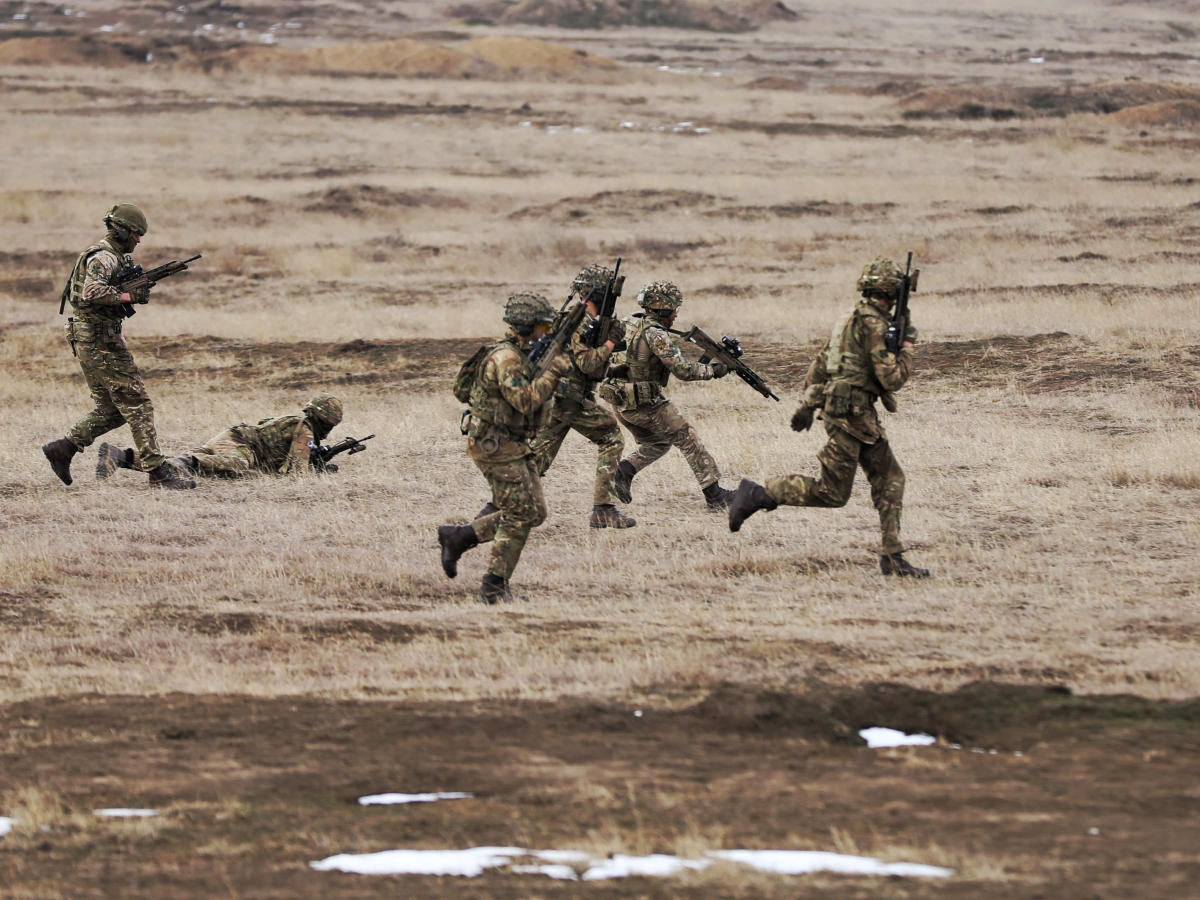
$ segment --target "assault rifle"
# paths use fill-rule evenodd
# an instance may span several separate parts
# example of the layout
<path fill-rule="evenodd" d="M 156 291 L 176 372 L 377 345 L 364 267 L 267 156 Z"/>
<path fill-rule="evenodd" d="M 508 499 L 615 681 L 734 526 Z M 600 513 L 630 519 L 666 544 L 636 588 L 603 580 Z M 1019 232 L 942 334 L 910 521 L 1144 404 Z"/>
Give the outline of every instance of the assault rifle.
<path fill-rule="evenodd" d="M 616 300 L 621 295 L 625 278 L 618 275 L 622 260 L 618 256 L 612 276 L 606 284 L 603 297 L 597 306 L 598 316 L 586 329 L 583 337 L 585 345 L 591 348 L 599 347 L 606 343 L 609 339 L 611 328 L 615 315 Z"/>
<path fill-rule="evenodd" d="M 202 257 L 200 253 L 184 261 L 174 260 L 148 270 L 143 270 L 142 266 L 135 264 L 128 265 L 119 270 L 111 284 L 122 293 L 129 293 L 132 299 L 130 303 L 122 304 L 125 318 L 131 317 L 136 314 L 132 304 L 145 304 L 149 302 L 149 292 L 159 281 L 188 269 L 188 264 Z"/>
<path fill-rule="evenodd" d="M 566 305 L 556 319 L 551 332 L 535 341 L 531 347 L 528 358 L 534 369 L 534 378 L 544 375 L 550 368 L 558 354 L 570 339 L 582 320 L 586 312 L 586 304 L 577 300 L 574 304 Z"/>
<path fill-rule="evenodd" d="M 732 373 L 736 374 L 752 388 L 763 396 L 774 399 L 779 402 L 780 398 L 768 387 L 764 379 L 741 360 L 745 352 L 737 338 L 725 336 L 718 342 L 698 326 L 694 326 L 687 332 L 670 331 L 672 333 L 681 336 L 684 340 L 695 344 L 704 351 L 699 361 L 706 364 L 715 361 L 726 365 Z"/>
<path fill-rule="evenodd" d="M 920 271 L 911 269 L 913 254 L 911 250 L 908 253 L 905 272 L 898 295 L 894 312 L 885 337 L 885 345 L 889 352 L 896 354 L 903 345 L 905 332 L 908 328 L 910 319 L 909 308 L 909 296 L 911 292 L 916 292 Z"/>
<path fill-rule="evenodd" d="M 336 464 L 330 464 L 330 460 L 343 452 L 347 452 L 351 455 L 366 450 L 365 442 L 376 436 L 372 434 L 360 439 L 349 437 L 334 445 L 319 445 L 314 441 L 309 441 L 310 463 L 317 472 L 335 472 L 339 470 Z"/>

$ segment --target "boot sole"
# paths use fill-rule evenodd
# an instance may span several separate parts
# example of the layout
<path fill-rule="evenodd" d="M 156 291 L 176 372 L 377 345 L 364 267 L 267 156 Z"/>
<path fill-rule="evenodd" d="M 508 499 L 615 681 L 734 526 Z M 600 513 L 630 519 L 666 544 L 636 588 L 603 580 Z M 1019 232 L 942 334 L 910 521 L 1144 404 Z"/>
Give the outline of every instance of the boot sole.
<path fill-rule="evenodd" d="M 625 523 L 612 522 L 607 520 L 589 520 L 589 526 L 595 529 L 612 528 L 621 529 L 636 527 L 636 519 Z"/>

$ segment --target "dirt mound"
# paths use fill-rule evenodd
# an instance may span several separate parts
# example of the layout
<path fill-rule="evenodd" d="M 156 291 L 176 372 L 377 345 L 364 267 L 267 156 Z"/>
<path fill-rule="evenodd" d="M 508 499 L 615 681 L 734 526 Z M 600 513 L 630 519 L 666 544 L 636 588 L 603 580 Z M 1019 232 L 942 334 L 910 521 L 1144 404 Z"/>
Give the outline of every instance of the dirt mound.
<path fill-rule="evenodd" d="M 1110 114 L 1131 107 L 1187 100 L 1200 101 L 1200 91 L 1177 84 L 1133 81 L 1103 82 L 1087 86 L 1060 88 L 1032 88 L 1013 90 L 986 88 L 946 87 L 926 88 L 904 96 L 900 101 L 906 119 L 939 119 L 944 118 L 1008 120 L 1013 118 L 1062 117 L 1073 114 Z"/>
<path fill-rule="evenodd" d="M 110 67 L 127 66 L 147 62 L 148 49 L 98 40 L 90 37 L 78 38 L 34 37 L 23 39 L 11 39 L 0 42 L 0 65 L 56 65 Z"/>
<path fill-rule="evenodd" d="M 212 67 L 245 72 L 262 72 L 287 75 L 322 74 L 388 75 L 421 78 L 457 78 L 493 74 L 471 54 L 427 42 L 404 38 L 377 42 L 355 42 L 303 49 L 292 49 L 267 46 L 249 46 L 232 50 L 222 58 L 212 62 Z"/>
<path fill-rule="evenodd" d="M 657 27 L 725 32 L 741 32 L 753 30 L 761 23 L 752 20 L 736 6 L 726 7 L 703 0 L 522 0 L 514 5 L 498 0 L 483 3 L 458 5 L 449 10 L 450 15 L 472 23 L 537 25 L 576 29 L 597 29 L 626 26 Z M 768 7 L 781 7 L 791 13 L 783 4 L 769 0 L 749 0 L 746 6 L 760 16 L 782 14 Z M 780 21 L 765 18 L 761 21 Z"/>
<path fill-rule="evenodd" d="M 732 5 L 731 11 L 746 19 L 756 26 L 760 27 L 768 24 L 799 21 L 803 16 L 779 0 L 743 0 Z"/>
<path fill-rule="evenodd" d="M 559 76 L 577 74 L 590 69 L 616 69 L 616 63 L 611 60 L 560 44 L 527 38 L 515 37 L 492 36 L 475 40 L 461 45 L 457 49 L 483 63 L 492 66 L 506 74 L 515 75 L 530 75 L 537 74 Z"/>
<path fill-rule="evenodd" d="M 603 191 L 588 197 L 568 197 L 552 203 L 522 208 L 510 214 L 510 218 L 545 218 L 562 221 L 587 221 L 623 215 L 643 215 L 684 208 L 708 207 L 720 200 L 713 195 L 697 191 L 642 189 L 643 190 Z"/>
<path fill-rule="evenodd" d="M 307 212 L 326 212 L 357 217 L 366 217 L 368 208 L 405 207 L 433 207 L 438 208 L 461 207 L 466 204 L 461 200 L 432 189 L 408 191 L 395 191 L 382 186 L 365 185 L 341 186 L 311 193 L 306 196 L 314 202 L 304 207 Z"/>
<path fill-rule="evenodd" d="M 776 75 L 759 77 L 744 86 L 749 89 L 802 91 L 808 88 L 807 80 L 790 78 Z"/>
<path fill-rule="evenodd" d="M 1187 99 L 1149 103 L 1123 109 L 1105 116 L 1105 120 L 1128 126 L 1195 126 L 1200 124 L 1200 101 Z"/>

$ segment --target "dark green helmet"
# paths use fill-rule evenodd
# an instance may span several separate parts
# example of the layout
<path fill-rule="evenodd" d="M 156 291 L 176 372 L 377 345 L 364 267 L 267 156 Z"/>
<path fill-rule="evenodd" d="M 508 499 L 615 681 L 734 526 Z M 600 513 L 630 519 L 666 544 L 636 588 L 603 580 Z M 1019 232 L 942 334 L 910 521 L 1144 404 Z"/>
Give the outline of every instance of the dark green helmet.
<path fill-rule="evenodd" d="M 670 282 L 664 281 L 656 281 L 644 287 L 638 296 L 638 304 L 647 310 L 676 310 L 682 305 L 683 299 L 682 293 L 677 286 Z"/>
<path fill-rule="evenodd" d="M 613 271 L 604 265 L 594 264 L 583 268 L 572 282 L 572 292 L 577 294 L 586 299 L 590 295 L 597 291 L 603 292 L 613 276 Z"/>
<path fill-rule="evenodd" d="M 860 293 L 869 294 L 878 294 L 894 298 L 902 283 L 904 274 L 895 263 L 885 257 L 878 257 L 865 266 L 856 284 L 856 288 Z"/>
<path fill-rule="evenodd" d="M 531 327 L 543 323 L 552 323 L 555 319 L 556 313 L 550 302 L 543 296 L 534 292 L 522 292 L 512 296 L 506 301 L 503 321 L 511 325 Z"/>
<path fill-rule="evenodd" d="M 343 420 L 343 406 L 339 399 L 329 393 L 323 393 L 315 396 L 303 406 L 303 411 L 308 417 L 313 419 L 324 427 L 326 435 Z"/>
<path fill-rule="evenodd" d="M 129 203 L 118 203 L 107 212 L 104 218 L 105 225 L 111 227 L 114 223 L 127 229 L 135 232 L 142 236 L 146 235 L 148 231 L 148 221 L 143 211 L 136 205 Z"/>

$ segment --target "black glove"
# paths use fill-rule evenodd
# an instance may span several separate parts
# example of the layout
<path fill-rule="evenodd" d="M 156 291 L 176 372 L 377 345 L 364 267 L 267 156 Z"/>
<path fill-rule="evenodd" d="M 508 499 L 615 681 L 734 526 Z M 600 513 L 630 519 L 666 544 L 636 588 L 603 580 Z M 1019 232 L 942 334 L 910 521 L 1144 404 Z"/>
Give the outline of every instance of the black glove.
<path fill-rule="evenodd" d="M 592 320 L 585 328 L 581 335 L 584 345 L 588 347 L 596 347 L 600 331 L 600 319 L 597 318 Z"/>
<path fill-rule="evenodd" d="M 800 406 L 791 418 L 791 427 L 793 431 L 802 432 L 809 430 L 813 424 L 814 416 L 814 408 L 807 406 Z"/>
<path fill-rule="evenodd" d="M 711 363 L 712 374 L 713 378 L 717 379 L 725 377 L 730 372 L 730 368 L 725 364 L 718 362 Z"/>
<path fill-rule="evenodd" d="M 613 350 L 614 353 L 618 352 L 622 352 L 627 350 L 628 346 L 627 342 L 625 338 L 621 338 L 619 342 L 615 343 Z"/>

